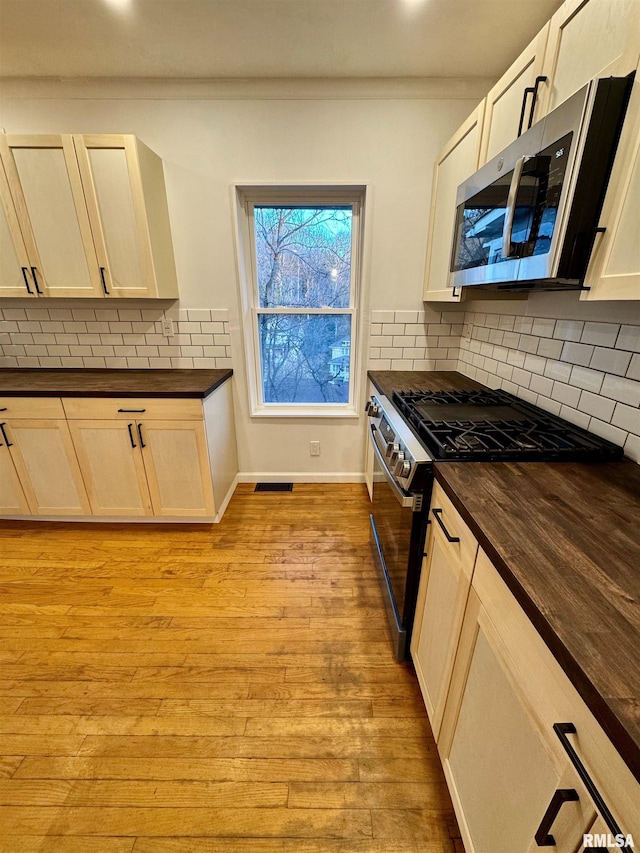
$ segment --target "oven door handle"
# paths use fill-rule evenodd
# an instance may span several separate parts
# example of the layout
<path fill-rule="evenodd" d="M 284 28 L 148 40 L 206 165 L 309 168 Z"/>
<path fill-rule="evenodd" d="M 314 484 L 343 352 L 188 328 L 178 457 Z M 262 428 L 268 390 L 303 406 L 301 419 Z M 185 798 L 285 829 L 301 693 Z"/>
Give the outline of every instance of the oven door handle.
<path fill-rule="evenodd" d="M 375 424 L 370 424 L 370 439 L 373 449 L 380 464 L 387 480 L 394 494 L 400 505 L 404 508 L 415 510 L 416 501 L 416 497 L 405 492 L 398 486 L 387 466 L 374 435 L 376 428 Z"/>

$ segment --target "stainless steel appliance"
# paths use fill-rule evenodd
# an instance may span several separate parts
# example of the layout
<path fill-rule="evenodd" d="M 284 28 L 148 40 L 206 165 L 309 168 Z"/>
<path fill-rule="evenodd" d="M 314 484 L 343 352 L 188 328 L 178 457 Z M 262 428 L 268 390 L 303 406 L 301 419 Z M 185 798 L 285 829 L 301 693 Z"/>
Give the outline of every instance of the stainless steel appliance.
<path fill-rule="evenodd" d="M 463 391 L 407 391 L 393 392 L 391 401 L 382 394 L 374 395 L 367 404 L 369 419 L 369 437 L 374 457 L 374 469 L 371 519 L 371 541 L 392 635 L 393 647 L 398 660 L 404 659 L 408 652 L 426 535 L 435 461 L 612 461 L 623 457 L 622 448 L 523 401 L 504 391 L 486 389 Z"/>
<path fill-rule="evenodd" d="M 593 80 L 528 130 L 462 184 L 458 189 L 449 282 L 453 286 L 476 286 L 488 289 L 581 289 L 598 227 L 599 217 L 632 84 L 630 77 Z"/>
<path fill-rule="evenodd" d="M 401 661 L 406 657 L 415 608 L 420 570 L 423 554 L 428 510 L 433 478 L 431 457 L 386 398 L 382 394 L 373 396 L 367 404 L 369 419 L 369 437 L 374 457 L 371 524 L 371 543 L 385 603 L 396 658 Z"/>

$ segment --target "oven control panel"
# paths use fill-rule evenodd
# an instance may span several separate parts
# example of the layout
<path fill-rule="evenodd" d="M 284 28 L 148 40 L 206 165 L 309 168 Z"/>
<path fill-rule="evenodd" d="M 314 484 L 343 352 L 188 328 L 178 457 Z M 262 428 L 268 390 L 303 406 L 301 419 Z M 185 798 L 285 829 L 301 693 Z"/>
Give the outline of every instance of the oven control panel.
<path fill-rule="evenodd" d="M 412 491 L 423 478 L 415 475 L 428 463 L 430 468 L 431 459 L 387 399 L 373 395 L 367 403 L 366 411 L 371 421 L 371 438 L 376 444 L 388 471 L 401 487 Z"/>

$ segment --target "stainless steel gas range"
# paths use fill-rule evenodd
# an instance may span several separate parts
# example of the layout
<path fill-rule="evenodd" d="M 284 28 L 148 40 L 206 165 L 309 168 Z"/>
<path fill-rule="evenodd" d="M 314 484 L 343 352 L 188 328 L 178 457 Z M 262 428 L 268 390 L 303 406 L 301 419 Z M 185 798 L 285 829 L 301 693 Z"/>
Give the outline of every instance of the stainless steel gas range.
<path fill-rule="evenodd" d="M 622 449 L 603 439 L 505 392 L 486 389 L 466 391 L 394 391 L 391 400 L 379 393 L 368 400 L 369 434 L 374 460 L 371 523 L 371 540 L 388 616 L 396 659 L 407 658 L 428 523 L 434 462 L 459 461 L 612 461 L 622 457 Z M 434 522 L 441 523 L 436 513 Z"/>

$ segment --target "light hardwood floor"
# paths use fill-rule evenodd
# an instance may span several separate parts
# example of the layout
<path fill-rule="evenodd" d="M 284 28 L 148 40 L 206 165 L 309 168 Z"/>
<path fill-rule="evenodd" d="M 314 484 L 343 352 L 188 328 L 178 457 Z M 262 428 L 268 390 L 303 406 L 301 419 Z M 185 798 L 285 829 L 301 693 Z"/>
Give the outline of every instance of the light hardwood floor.
<path fill-rule="evenodd" d="M 181 526 L 0 523 L 0 852 L 7 853 L 433 853 L 462 851 L 449 797 L 415 677 L 409 665 L 394 662 L 368 542 L 368 502 L 362 485 L 295 485 L 292 494 L 253 493 L 253 486 L 241 485 L 219 526 Z"/>

